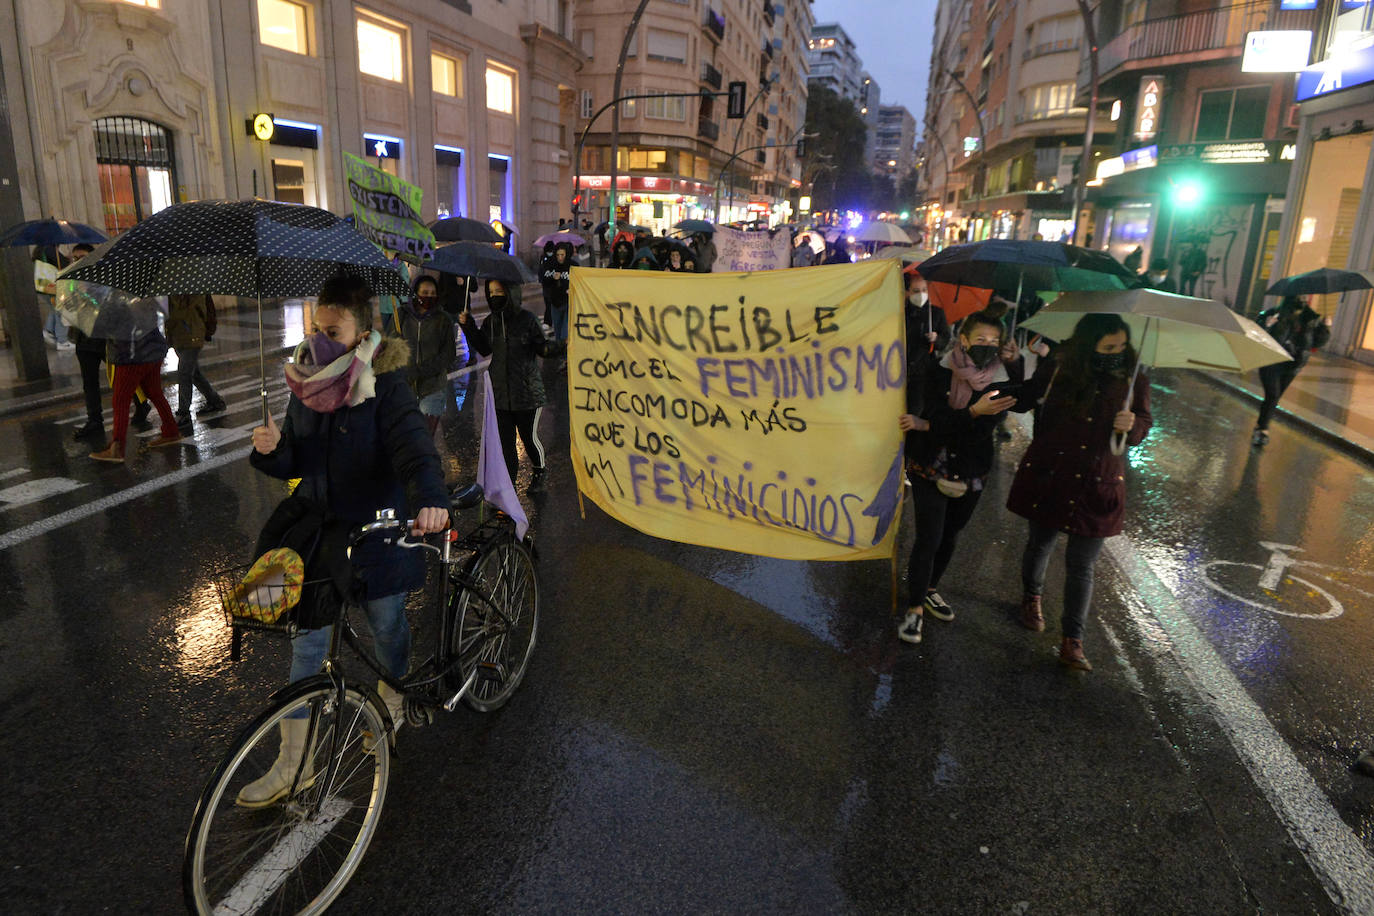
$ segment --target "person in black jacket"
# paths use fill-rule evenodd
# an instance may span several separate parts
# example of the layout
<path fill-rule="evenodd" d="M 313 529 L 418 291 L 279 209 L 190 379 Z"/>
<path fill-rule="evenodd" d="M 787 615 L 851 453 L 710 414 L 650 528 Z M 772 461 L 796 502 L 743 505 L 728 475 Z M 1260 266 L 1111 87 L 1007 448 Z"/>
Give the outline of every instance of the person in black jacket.
<path fill-rule="evenodd" d="M 912 356 L 929 358 L 941 354 L 949 344 L 951 335 L 950 328 L 943 309 L 931 302 L 929 298 L 927 281 L 917 271 L 910 271 L 905 274 L 906 299 L 904 308 L 906 320 L 908 348 L 908 365 L 912 366 Z"/>
<path fill-rule="evenodd" d="M 552 258 L 545 266 L 541 278 L 546 306 L 551 312 L 551 319 L 545 322 L 553 329 L 555 340 L 566 341 L 567 336 L 570 277 L 574 247 L 570 244 L 564 241 L 555 247 Z"/>
<path fill-rule="evenodd" d="M 372 292 L 360 278 L 343 276 L 325 282 L 313 313 L 314 331 L 300 345 L 285 372 L 291 395 L 280 429 L 269 415 L 266 425 L 253 429 L 250 463 L 261 472 L 280 479 L 300 478 L 295 495 L 323 506 L 330 517 L 351 527 L 374 520 L 379 509 L 392 508 L 414 514 L 413 535 L 442 531 L 449 525 L 449 510 L 439 458 L 407 381 L 408 346 L 398 338 L 384 338 L 372 328 Z M 411 633 L 405 615 L 406 592 L 424 585 L 425 567 L 419 552 L 371 540 L 352 551 L 352 565 L 359 570 L 366 592 L 365 611 L 374 635 L 376 660 L 395 678 L 408 672 Z M 280 755 L 265 775 L 239 791 L 238 805 L 261 808 L 283 798 L 294 780 L 308 733 L 307 717 L 282 722 Z M 302 620 L 302 632 L 292 640 L 291 683 L 313 675 L 320 669 L 331 635 L 331 626 L 324 621 Z M 378 689 L 396 726 L 403 721 L 403 697 L 381 682 Z M 305 778 L 314 775 L 307 760 Z"/>
<path fill-rule="evenodd" d="M 611 260 L 607 267 L 615 269 L 631 269 L 635 251 L 633 244 L 627 239 L 622 239 L 613 243 L 611 254 Z"/>
<path fill-rule="evenodd" d="M 539 416 L 546 401 L 542 378 L 537 360 L 562 355 L 566 343 L 547 340 L 535 315 L 522 308 L 503 281 L 487 280 L 486 294 L 491 313 L 479 327 L 466 310 L 459 318 L 459 324 L 470 343 L 481 355 L 492 357 L 487 378 L 492 387 L 503 455 L 513 485 L 517 478 L 518 462 L 515 441 L 518 432 L 532 463 L 530 490 L 542 484 L 545 473 L 545 453 L 537 433 Z"/>
<path fill-rule="evenodd" d="M 1307 305 L 1300 296 L 1286 296 L 1277 307 L 1263 311 L 1257 317 L 1257 322 L 1293 357 L 1290 361 L 1262 367 L 1259 372 L 1264 394 L 1252 440 L 1252 445 L 1261 446 L 1268 442 L 1268 426 L 1281 396 L 1307 361 L 1312 351 L 1325 345 L 1330 339 L 1330 324 Z"/>
<path fill-rule="evenodd" d="M 452 368 L 456 353 L 454 320 L 438 306 L 438 289 L 436 281 L 431 277 L 422 275 L 413 282 L 411 300 L 394 314 L 394 333 L 407 343 L 410 355 L 406 370 L 407 381 L 416 397 L 431 435 L 436 431 L 449 399 L 448 374 Z"/>
<path fill-rule="evenodd" d="M 952 621 L 955 613 L 936 590 L 952 556 L 959 535 L 972 516 L 994 462 L 993 433 L 999 417 L 1009 409 L 1028 409 L 1009 387 L 1021 374 L 1016 349 L 1009 345 L 1001 319 L 980 311 L 964 319 L 956 345 L 940 359 L 924 360 L 921 378 L 908 377 L 908 412 L 900 417 L 899 426 L 906 434 L 904 450 L 915 518 L 915 538 L 908 568 L 909 610 L 898 630 L 899 639 L 913 643 L 921 642 L 924 611 L 944 621 Z"/>
<path fill-rule="evenodd" d="M 545 327 L 553 328 L 553 303 L 557 296 L 556 290 L 552 286 L 548 273 L 554 262 L 556 243 L 548 240 L 544 245 L 540 261 L 538 265 L 538 275 L 542 290 L 544 303 L 543 323 Z"/>

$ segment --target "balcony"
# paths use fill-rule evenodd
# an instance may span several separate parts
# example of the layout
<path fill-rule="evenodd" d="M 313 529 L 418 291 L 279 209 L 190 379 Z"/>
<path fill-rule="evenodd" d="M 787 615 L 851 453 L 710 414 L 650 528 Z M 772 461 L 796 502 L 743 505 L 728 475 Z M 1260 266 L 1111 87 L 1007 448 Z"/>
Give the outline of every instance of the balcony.
<path fill-rule="evenodd" d="M 720 129 L 717 123 L 713 121 L 705 119 L 700 119 L 698 123 L 697 136 L 713 142 L 719 139 Z"/>
<path fill-rule="evenodd" d="M 766 131 L 769 129 L 769 119 L 764 113 L 758 113 L 756 116 L 756 123 L 759 129 Z"/>
<path fill-rule="evenodd" d="M 723 82 L 722 74 L 713 66 L 710 63 L 702 62 L 702 67 L 700 81 L 710 87 L 718 90 L 721 89 Z"/>
<path fill-rule="evenodd" d="M 771 27 L 775 22 L 775 12 L 773 3 L 769 0 L 765 0 L 763 7 L 763 18 L 766 24 Z"/>
<path fill-rule="evenodd" d="M 725 35 L 726 25 L 724 14 L 708 7 L 705 12 L 703 23 L 703 27 L 713 36 L 717 42 L 722 41 Z"/>
<path fill-rule="evenodd" d="M 1317 24 L 1317 12 L 1308 10 L 1274 10 L 1268 0 L 1262 0 L 1180 15 L 1148 20 L 1129 27 L 1100 47 L 1098 55 L 1100 82 L 1130 71 L 1155 69 L 1160 67 L 1243 56 L 1245 34 L 1254 30 L 1283 30 L 1314 29 Z M 1086 88 L 1090 79 L 1086 58 L 1081 62 L 1078 83 L 1080 87 Z"/>
<path fill-rule="evenodd" d="M 774 49 L 771 41 L 764 41 L 762 48 L 762 54 L 766 59 L 771 60 L 774 56 Z"/>
<path fill-rule="evenodd" d="M 1023 62 L 1042 56 L 1050 54 L 1079 51 L 1081 46 L 1081 40 L 1076 38 L 1043 43 L 1032 47 L 1027 47 L 1023 53 Z"/>

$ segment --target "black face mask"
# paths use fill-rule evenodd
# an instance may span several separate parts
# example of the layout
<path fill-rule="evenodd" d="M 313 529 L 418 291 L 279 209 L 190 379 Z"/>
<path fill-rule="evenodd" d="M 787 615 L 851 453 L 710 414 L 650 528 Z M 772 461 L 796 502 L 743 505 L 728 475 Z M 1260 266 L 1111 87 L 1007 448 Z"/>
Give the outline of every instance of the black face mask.
<path fill-rule="evenodd" d="M 966 352 L 977 368 L 982 369 L 991 364 L 994 359 L 996 359 L 1000 348 L 993 345 L 975 345 L 966 348 Z"/>
<path fill-rule="evenodd" d="M 1123 370 L 1126 366 L 1126 354 L 1123 352 L 1114 354 L 1094 353 L 1092 357 L 1092 366 L 1095 371 L 1104 372 L 1114 372 Z"/>
<path fill-rule="evenodd" d="M 505 309 L 509 301 L 509 297 L 505 295 L 494 295 L 488 297 L 488 304 L 492 310 L 500 310 Z"/>

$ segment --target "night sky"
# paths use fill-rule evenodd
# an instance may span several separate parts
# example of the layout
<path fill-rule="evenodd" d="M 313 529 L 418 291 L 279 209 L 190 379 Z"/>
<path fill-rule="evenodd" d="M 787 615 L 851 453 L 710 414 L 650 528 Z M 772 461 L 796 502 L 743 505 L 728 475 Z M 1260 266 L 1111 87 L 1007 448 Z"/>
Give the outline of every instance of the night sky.
<path fill-rule="evenodd" d="M 882 104 L 898 104 L 906 106 L 916 119 L 919 137 L 921 130 L 937 0 L 865 0 L 861 4 L 850 0 L 814 0 L 812 7 L 816 23 L 838 22 L 854 41 L 865 68 L 879 84 Z"/>

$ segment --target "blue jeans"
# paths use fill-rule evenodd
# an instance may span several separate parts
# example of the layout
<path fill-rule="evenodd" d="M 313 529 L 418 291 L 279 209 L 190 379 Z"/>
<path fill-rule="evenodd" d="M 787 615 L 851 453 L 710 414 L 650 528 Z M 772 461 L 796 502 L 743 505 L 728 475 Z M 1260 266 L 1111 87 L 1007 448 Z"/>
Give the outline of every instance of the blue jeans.
<path fill-rule="evenodd" d="M 375 639 L 374 654 L 381 667 L 394 678 L 402 678 L 408 671 L 411 636 L 405 612 L 406 593 L 402 592 L 367 601 L 364 608 Z M 320 671 L 332 634 L 332 626 L 302 632 L 291 640 L 292 655 L 289 682 L 293 683 L 316 674 Z"/>
<path fill-rule="evenodd" d="M 1094 585 L 1094 566 L 1105 539 L 1071 534 L 1068 537 L 1061 632 L 1064 637 L 1082 639 Z M 1038 595 L 1043 593 L 1049 560 L 1060 531 L 1030 521 L 1029 535 L 1022 561 L 1022 581 L 1025 594 Z"/>
<path fill-rule="evenodd" d="M 567 340 L 568 330 L 568 318 L 569 306 L 566 302 L 560 305 L 554 305 L 551 307 L 552 319 L 552 325 L 554 332 L 555 340 L 559 341 L 563 341 Z"/>

